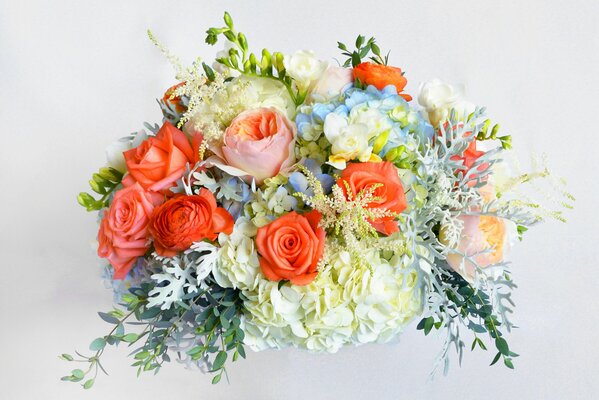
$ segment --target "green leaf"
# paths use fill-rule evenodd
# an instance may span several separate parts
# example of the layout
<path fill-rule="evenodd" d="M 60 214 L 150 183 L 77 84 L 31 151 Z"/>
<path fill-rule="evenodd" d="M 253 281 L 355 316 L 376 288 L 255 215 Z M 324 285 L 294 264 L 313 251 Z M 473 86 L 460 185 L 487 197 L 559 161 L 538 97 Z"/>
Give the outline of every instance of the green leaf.
<path fill-rule="evenodd" d="M 81 369 L 75 369 L 71 371 L 71 373 L 72 377 L 78 380 L 82 380 L 83 379 L 85 374 L 84 373 Z"/>
<path fill-rule="evenodd" d="M 227 357 L 227 353 L 224 351 L 219 351 L 213 363 L 213 369 L 211 370 L 216 371 L 222 369 L 226 361 Z"/>
<path fill-rule="evenodd" d="M 428 335 L 430 332 L 433 326 L 434 322 L 434 318 L 431 316 L 426 319 L 424 326 L 424 331 L 425 335 Z"/>
<path fill-rule="evenodd" d="M 89 349 L 92 351 L 99 351 L 103 349 L 106 345 L 106 340 L 103 338 L 97 338 L 90 344 Z"/>
<path fill-rule="evenodd" d="M 504 355 L 509 355 L 509 348 L 506 340 L 502 337 L 498 336 L 495 340 L 495 344 L 500 353 Z"/>
<path fill-rule="evenodd" d="M 83 384 L 83 388 L 87 390 L 88 389 L 92 388 L 92 387 L 94 383 L 94 379 L 89 379 Z"/>
<path fill-rule="evenodd" d="M 115 317 L 109 314 L 102 312 L 98 312 L 98 314 L 102 320 L 103 320 L 108 323 L 113 324 L 119 324 L 120 320 Z"/>
<path fill-rule="evenodd" d="M 491 364 L 490 365 L 490 366 L 494 365 L 498 361 L 501 356 L 501 353 L 498 352 L 495 356 Z"/>
<path fill-rule="evenodd" d="M 130 343 L 135 342 L 138 338 L 138 334 L 133 333 L 129 333 L 122 337 L 122 340 L 128 343 Z"/>
<path fill-rule="evenodd" d="M 223 374 L 219 374 L 215 376 L 212 380 L 212 384 L 216 384 L 220 382 L 222 375 Z"/>
<path fill-rule="evenodd" d="M 514 369 L 514 366 L 511 360 L 512 359 L 506 358 L 504 359 L 504 363 L 508 368 L 513 369 Z"/>
<path fill-rule="evenodd" d="M 138 360 L 142 360 L 147 358 L 149 357 L 151 353 L 148 351 L 142 351 L 136 354 L 135 354 L 134 358 Z"/>
<path fill-rule="evenodd" d="M 73 356 L 69 355 L 71 354 L 64 353 L 58 357 L 66 361 L 72 361 L 74 360 Z"/>

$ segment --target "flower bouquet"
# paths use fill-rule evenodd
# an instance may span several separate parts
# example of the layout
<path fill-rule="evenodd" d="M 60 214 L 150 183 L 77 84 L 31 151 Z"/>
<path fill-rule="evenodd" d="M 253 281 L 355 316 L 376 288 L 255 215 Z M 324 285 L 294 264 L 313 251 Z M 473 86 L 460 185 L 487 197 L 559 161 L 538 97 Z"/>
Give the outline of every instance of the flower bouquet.
<path fill-rule="evenodd" d="M 532 225 L 549 216 L 562 219 L 560 210 L 545 210 L 517 189 L 538 179 L 549 181 L 566 206 L 572 197 L 559 188 L 543 166 L 524 174 L 505 161 L 512 139 L 484 117 L 484 109 L 462 100 L 460 91 L 437 80 L 422 84 L 416 102 L 405 90 L 407 81 L 401 68 L 390 66 L 374 38 L 357 37 L 354 48 L 338 42 L 344 65 L 322 61 L 306 50 L 287 55 L 263 49 L 260 55 L 250 51 L 244 34 L 236 30 L 229 14 L 225 13 L 225 26 L 207 29 L 206 43 L 213 45 L 222 40 L 226 44 L 211 66 L 199 60 L 186 69 L 149 31 L 149 36 L 175 66 L 177 83 L 159 101 L 163 118 L 162 125 L 145 124 L 145 129 L 119 140 L 108 149 L 108 165 L 97 171 L 89 183 L 95 195 L 81 192 L 77 201 L 89 211 L 99 211 L 98 255 L 106 261 L 103 270 L 118 306 L 99 316 L 113 327 L 90 344 L 91 355 L 61 355 L 64 360 L 88 363 L 88 368 L 74 370 L 62 379 L 91 387 L 102 365 L 101 356 L 108 345 L 129 345 L 137 372 L 156 371 L 171 360 L 214 373 L 213 384 L 221 381 L 227 362 L 246 357 L 246 348 L 256 351 L 292 347 L 317 352 L 335 352 L 345 346 L 395 341 L 413 320 L 426 336 L 434 329 L 446 336 L 434 368 L 448 369 L 450 348 L 455 347 L 460 359 L 465 346 L 464 327 L 474 348 L 495 348 L 491 358 L 513 368 L 514 353 L 504 337 L 513 326 L 510 319 L 513 283 L 504 257 L 512 245 Z"/>

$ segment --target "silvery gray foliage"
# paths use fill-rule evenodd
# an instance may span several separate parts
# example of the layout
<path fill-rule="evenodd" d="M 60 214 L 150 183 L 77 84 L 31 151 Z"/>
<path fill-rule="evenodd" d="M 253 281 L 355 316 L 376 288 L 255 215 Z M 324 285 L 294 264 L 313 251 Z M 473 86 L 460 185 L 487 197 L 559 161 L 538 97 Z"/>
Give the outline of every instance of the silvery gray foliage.
<path fill-rule="evenodd" d="M 154 265 L 161 264 L 161 271 L 152 275 L 151 278 L 156 283 L 153 289 L 149 292 L 148 307 L 159 307 L 163 310 L 169 309 L 174 303 L 181 302 L 186 295 L 198 293 L 199 289 L 204 288 L 204 280 L 212 271 L 217 259 L 218 248 L 211 244 L 206 242 L 196 242 L 187 250 L 183 254 L 175 256 L 171 258 L 158 256 L 155 252 L 152 256 L 154 258 L 149 263 Z"/>
<path fill-rule="evenodd" d="M 415 207 L 409 212 L 402 225 L 402 230 L 408 237 L 420 268 L 425 290 L 424 296 L 425 302 L 423 321 L 427 323 L 426 334 L 434 327 L 444 334 L 444 343 L 435 362 L 431 378 L 439 368 L 446 374 L 450 365 L 449 356 L 450 350 L 455 349 L 460 363 L 465 345 L 461 332 L 462 326 L 475 333 L 487 332 L 487 325 L 490 320 L 494 332 L 488 332 L 492 339 L 502 335 L 495 329 L 494 322 L 509 330 L 513 325 L 509 318 L 512 311 L 511 291 L 515 286 L 509 279 L 507 264 L 502 263 L 482 268 L 474 258 L 480 254 L 467 255 L 456 250 L 463 224 L 459 217 L 468 214 L 480 214 L 496 216 L 510 220 L 519 225 L 527 226 L 537 222 L 538 218 L 516 202 L 506 201 L 485 202 L 477 189 L 485 185 L 493 166 L 500 161 L 501 148 L 490 150 L 476 160 L 469 169 L 462 163 L 462 155 L 484 125 L 482 121 L 484 109 L 477 109 L 466 121 L 458 120 L 454 111 L 450 111 L 450 118 L 439 130 L 439 136 L 421 144 L 422 153 L 416 164 L 417 183 L 426 189 L 428 194 L 422 207 Z M 473 282 L 467 282 L 449 268 L 446 259 L 449 253 L 457 253 L 463 257 L 464 262 L 472 262 L 476 271 Z M 481 304 L 491 304 L 490 316 L 485 314 L 485 319 L 470 313 L 467 306 L 473 296 Z M 444 230 L 444 241 L 439 238 L 441 225 Z M 511 364 L 509 358 L 513 353 L 506 352 L 507 363 Z M 416 251 L 423 246 L 427 251 Z M 489 252 L 493 249 L 484 249 L 482 253 Z"/>

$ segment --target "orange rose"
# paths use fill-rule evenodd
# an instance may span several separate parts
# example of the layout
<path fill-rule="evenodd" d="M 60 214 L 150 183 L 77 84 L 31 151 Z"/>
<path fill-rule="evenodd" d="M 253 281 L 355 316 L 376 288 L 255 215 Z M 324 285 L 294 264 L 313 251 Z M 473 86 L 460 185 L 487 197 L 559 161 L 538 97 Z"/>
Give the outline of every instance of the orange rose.
<path fill-rule="evenodd" d="M 185 134 L 166 121 L 156 135 L 149 138 L 139 146 L 123 153 L 129 174 L 145 189 L 157 192 L 166 190 L 174 185 L 175 181 L 182 177 L 188 163 L 195 164 L 198 160 L 198 150 L 193 148 Z M 194 140 L 194 147 L 199 147 L 199 140 Z"/>
<path fill-rule="evenodd" d="M 391 85 L 395 86 L 398 94 L 403 97 L 407 101 L 411 101 L 412 97 L 407 94 L 401 93 L 404 89 L 407 83 L 407 79 L 404 77 L 400 68 L 367 62 L 363 62 L 353 68 L 353 75 L 354 79 L 359 79 L 363 84 L 375 86 L 378 90 L 383 90 L 386 86 Z"/>
<path fill-rule="evenodd" d="M 407 206 L 404 190 L 396 168 L 391 162 L 364 162 L 362 163 L 351 163 L 346 167 L 337 183 L 343 190 L 346 196 L 349 200 L 353 200 L 360 192 L 369 188 L 377 184 L 381 185 L 374 190 L 374 195 L 378 200 L 369 204 L 368 208 L 381 209 L 396 213 L 401 213 Z M 394 217 L 390 216 L 370 221 L 373 227 L 378 231 L 387 235 L 399 230 Z M 351 190 L 351 199 L 350 197 L 345 182 L 346 182 Z"/>
<path fill-rule="evenodd" d="M 313 281 L 317 274 L 318 263 L 324 252 L 325 238 L 325 230 L 318 226 L 322 215 L 318 211 L 314 210 L 301 216 L 295 212 L 291 212 L 258 229 L 256 239 L 257 251 L 261 255 L 260 262 L 261 270 L 267 278 L 272 281 L 288 280 L 294 285 L 306 285 Z"/>
<path fill-rule="evenodd" d="M 149 231 L 154 240 L 154 246 L 157 253 L 162 256 L 171 257 L 182 251 L 186 250 L 194 243 L 204 239 L 215 240 L 219 232 L 232 233 L 234 222 L 232 217 L 226 209 L 217 206 L 214 196 L 209 190 L 202 188 L 198 195 L 187 196 L 183 195 L 170 199 L 154 210 L 149 226 Z"/>
<path fill-rule="evenodd" d="M 178 96 L 171 98 L 175 90 L 184 85 L 187 82 L 181 82 L 175 85 L 174 85 L 167 89 L 162 99 L 165 104 L 170 105 L 174 108 L 177 113 L 182 114 L 188 109 L 182 102 L 180 96 Z"/>
<path fill-rule="evenodd" d="M 102 219 L 98 236 L 98 256 L 107 258 L 115 270 L 114 279 L 124 279 L 138 257 L 143 256 L 149 248 L 149 243 L 147 231 L 147 227 L 154 207 L 151 195 L 143 190 L 139 184 L 136 183 L 116 192 L 111 205 Z"/>

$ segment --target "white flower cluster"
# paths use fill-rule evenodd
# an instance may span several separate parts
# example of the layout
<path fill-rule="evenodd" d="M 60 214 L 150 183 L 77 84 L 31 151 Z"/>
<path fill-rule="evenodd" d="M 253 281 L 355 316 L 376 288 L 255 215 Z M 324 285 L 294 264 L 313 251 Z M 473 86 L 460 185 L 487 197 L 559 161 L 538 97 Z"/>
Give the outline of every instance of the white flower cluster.
<path fill-rule="evenodd" d="M 267 280 L 261 272 L 259 262 L 252 238 L 256 232 L 256 227 L 244 217 L 239 219 L 231 236 L 222 238 L 223 245 L 214 275 L 220 286 L 240 288 L 247 299 L 244 303 L 245 311 L 243 326 L 246 335 L 245 343 L 257 351 L 269 348 L 297 347 L 319 352 L 335 352 L 345 345 L 389 341 L 395 338 L 414 317 L 420 314 L 423 304 L 421 287 L 417 269 L 413 267 L 413 260 L 406 254 L 368 250 L 364 254 L 363 262 L 357 264 L 348 252 L 333 243 L 327 243 L 324 267 L 313 282 L 305 286 L 282 284 Z"/>

